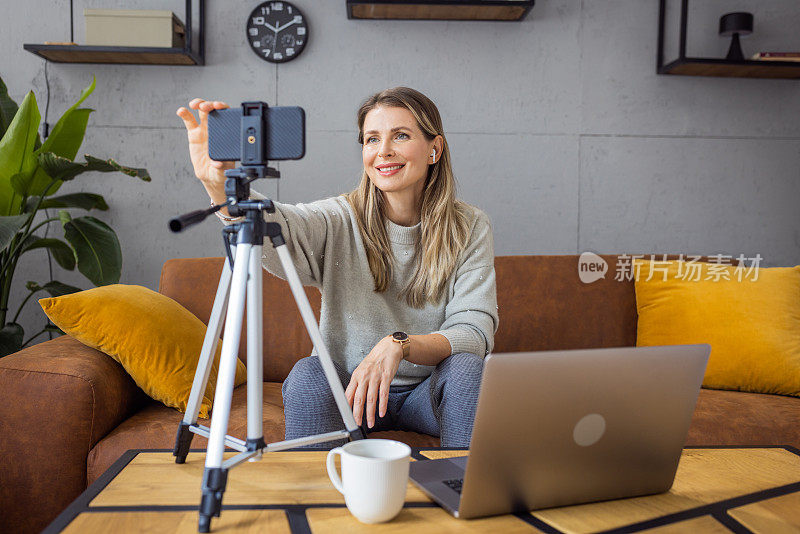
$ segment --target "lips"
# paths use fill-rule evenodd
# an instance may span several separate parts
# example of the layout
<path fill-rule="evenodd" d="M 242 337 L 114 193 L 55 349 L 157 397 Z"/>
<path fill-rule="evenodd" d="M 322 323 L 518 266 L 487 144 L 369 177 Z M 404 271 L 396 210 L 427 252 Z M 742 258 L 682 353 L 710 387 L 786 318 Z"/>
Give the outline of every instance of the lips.
<path fill-rule="evenodd" d="M 383 164 L 376 167 L 380 175 L 385 176 L 390 176 L 398 172 L 404 167 L 404 164 Z"/>

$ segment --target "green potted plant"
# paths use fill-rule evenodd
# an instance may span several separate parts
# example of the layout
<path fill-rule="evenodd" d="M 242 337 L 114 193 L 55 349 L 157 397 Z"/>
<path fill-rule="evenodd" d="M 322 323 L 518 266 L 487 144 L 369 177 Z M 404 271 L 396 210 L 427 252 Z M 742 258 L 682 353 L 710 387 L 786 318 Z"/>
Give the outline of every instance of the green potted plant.
<path fill-rule="evenodd" d="M 93 210 L 107 210 L 108 206 L 102 195 L 86 192 L 56 195 L 62 183 L 88 171 L 111 172 L 117 171 L 147 181 L 151 179 L 146 169 L 122 166 L 113 160 L 84 155 L 85 162 L 73 161 L 83 141 L 91 109 L 78 107 L 95 89 L 95 80 L 83 91 L 78 101 L 62 115 L 47 138 L 43 142 L 38 133 L 41 117 L 34 93 L 30 90 L 19 107 L 9 96 L 5 85 L 0 77 L 0 326 L 0 357 L 18 351 L 46 331 L 60 331 L 50 323 L 26 340 L 23 328 L 17 321 L 21 310 L 33 295 L 42 291 L 57 296 L 81 290 L 52 279 L 43 284 L 32 281 L 26 283 L 27 295 L 14 315 L 10 315 L 8 308 L 13 279 L 19 259 L 23 254 L 40 249 L 46 250 L 59 266 L 67 270 L 77 270 L 96 286 L 117 283 L 121 274 L 122 258 L 120 245 L 116 234 L 107 224 L 91 216 L 74 217 L 68 209 Z M 62 229 L 64 239 L 47 236 L 53 227 Z M 57 216 L 50 216 L 48 209 L 58 209 Z"/>

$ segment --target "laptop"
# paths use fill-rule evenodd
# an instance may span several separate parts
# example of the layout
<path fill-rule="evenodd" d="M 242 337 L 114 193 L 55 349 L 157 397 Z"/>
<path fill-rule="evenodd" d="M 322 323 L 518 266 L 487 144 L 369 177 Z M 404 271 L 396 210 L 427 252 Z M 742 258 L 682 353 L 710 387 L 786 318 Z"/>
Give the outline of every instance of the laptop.
<path fill-rule="evenodd" d="M 421 490 L 456 517 L 464 519 L 666 492 L 672 486 L 710 353 L 709 344 L 508 353 L 489 354 L 486 359 L 468 457 L 410 462 L 410 478 Z"/>

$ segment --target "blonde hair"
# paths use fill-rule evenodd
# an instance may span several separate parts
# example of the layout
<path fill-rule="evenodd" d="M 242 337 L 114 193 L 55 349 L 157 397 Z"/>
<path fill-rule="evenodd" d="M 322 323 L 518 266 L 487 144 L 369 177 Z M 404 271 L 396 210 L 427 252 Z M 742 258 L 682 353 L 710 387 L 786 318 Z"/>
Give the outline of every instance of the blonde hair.
<path fill-rule="evenodd" d="M 415 245 L 415 271 L 410 283 L 401 291 L 401 295 L 412 308 L 423 308 L 426 303 L 437 304 L 447 289 L 447 280 L 456 268 L 459 256 L 468 243 L 470 231 L 468 217 L 469 205 L 456 198 L 456 184 L 452 169 L 448 145 L 444 135 L 440 114 L 434 103 L 422 93 L 406 87 L 396 87 L 371 95 L 358 110 L 358 142 L 363 145 L 363 130 L 365 118 L 369 111 L 379 106 L 405 108 L 413 114 L 420 129 L 430 142 L 439 134 L 443 139 L 443 148 L 439 159 L 429 167 L 422 194 L 420 239 Z M 373 275 L 375 292 L 386 292 L 393 275 L 394 259 L 386 228 L 383 193 L 372 183 L 364 168 L 358 188 L 344 195 L 355 213 L 358 228 L 364 244 L 370 270 Z"/>

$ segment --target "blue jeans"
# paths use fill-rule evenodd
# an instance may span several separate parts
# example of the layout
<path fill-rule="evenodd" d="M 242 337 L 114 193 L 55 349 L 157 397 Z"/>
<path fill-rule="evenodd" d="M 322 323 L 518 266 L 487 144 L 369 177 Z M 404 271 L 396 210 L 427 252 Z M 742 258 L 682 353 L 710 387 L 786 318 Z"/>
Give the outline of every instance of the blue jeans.
<path fill-rule="evenodd" d="M 372 428 L 366 428 L 366 415 L 362 417 L 363 427 L 366 433 L 387 430 L 405 430 L 439 436 L 443 447 L 469 447 L 483 368 L 483 359 L 470 353 L 460 353 L 448 357 L 438 364 L 430 376 L 418 385 L 390 387 L 387 413 L 384 417 L 376 417 Z M 287 440 L 345 429 L 318 357 L 311 356 L 300 359 L 294 366 L 282 386 L 285 418 L 285 436 Z M 349 385 L 350 375 L 334 363 L 343 387 Z M 326 445 L 333 447 L 343 444 L 346 439 Z"/>

